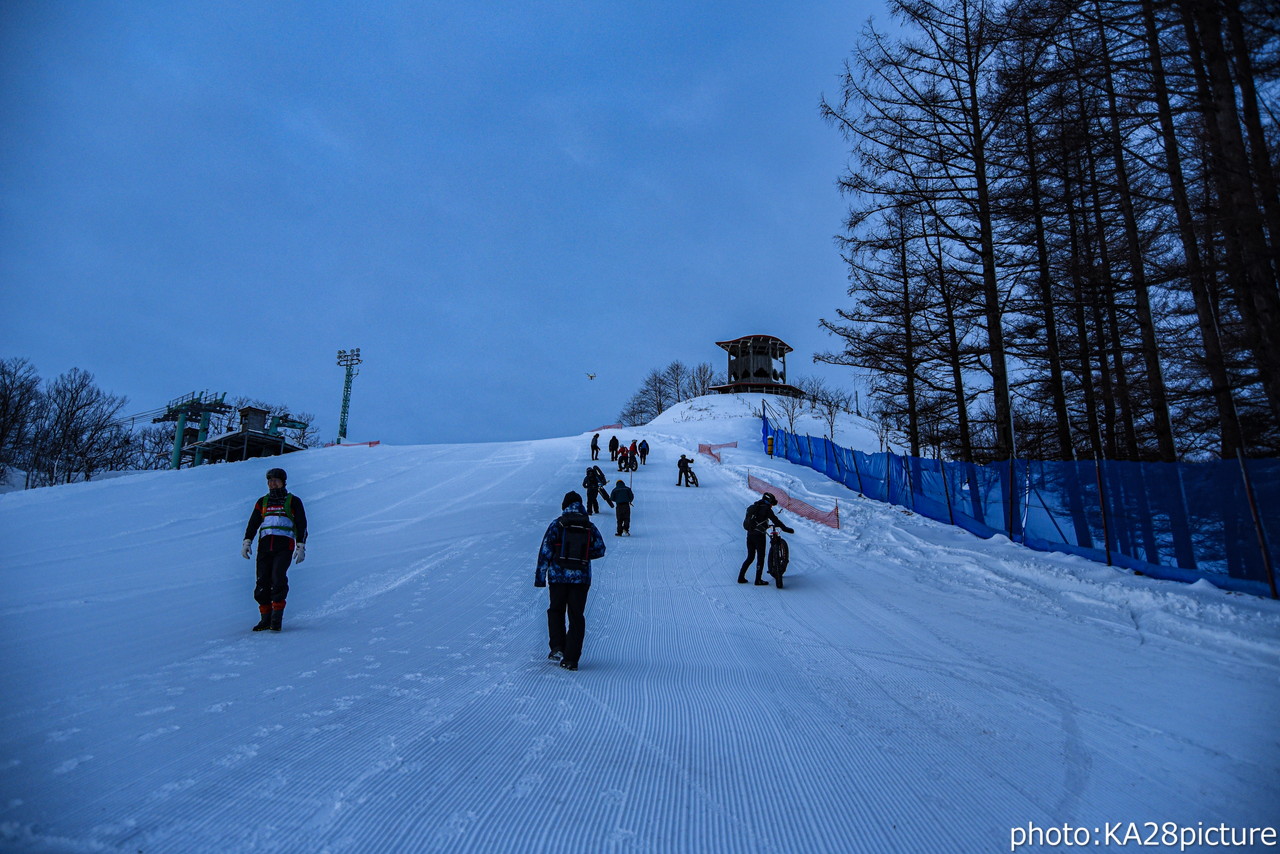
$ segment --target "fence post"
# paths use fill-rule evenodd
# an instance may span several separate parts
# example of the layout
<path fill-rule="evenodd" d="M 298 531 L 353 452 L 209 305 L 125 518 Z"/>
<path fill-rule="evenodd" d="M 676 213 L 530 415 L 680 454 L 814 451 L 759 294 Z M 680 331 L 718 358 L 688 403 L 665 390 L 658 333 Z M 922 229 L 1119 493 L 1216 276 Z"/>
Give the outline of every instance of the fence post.
<path fill-rule="evenodd" d="M 1008 534 L 1011 541 L 1016 542 L 1014 532 L 1015 524 L 1014 520 L 1016 515 L 1015 498 L 1016 480 L 1014 462 L 1015 457 L 1011 456 L 1008 466 L 1008 489 L 1003 497 Z"/>
<path fill-rule="evenodd" d="M 949 525 L 955 526 L 954 518 L 949 493 L 945 471 L 946 465 L 945 461 L 939 459 L 939 467 L 943 490 L 948 512 Z"/>
<path fill-rule="evenodd" d="M 1270 589 L 1271 598 L 1278 599 L 1274 570 L 1271 560 L 1264 528 L 1262 524 L 1250 478 L 1247 470 L 1246 461 L 1241 448 L 1237 448 L 1237 453 L 1250 509 Z"/>
<path fill-rule="evenodd" d="M 916 508 L 917 491 L 916 486 L 918 481 L 921 476 L 921 458 L 909 455 L 904 458 L 906 462 L 906 487 L 911 500 L 911 504 L 910 509 L 914 512 L 919 512 Z"/>
<path fill-rule="evenodd" d="M 1099 493 L 1099 503 L 1102 521 L 1104 545 L 1107 566 L 1112 566 L 1110 537 L 1108 525 L 1107 502 L 1101 465 L 1102 457 L 1096 457 L 1095 462 L 1096 479 Z"/>

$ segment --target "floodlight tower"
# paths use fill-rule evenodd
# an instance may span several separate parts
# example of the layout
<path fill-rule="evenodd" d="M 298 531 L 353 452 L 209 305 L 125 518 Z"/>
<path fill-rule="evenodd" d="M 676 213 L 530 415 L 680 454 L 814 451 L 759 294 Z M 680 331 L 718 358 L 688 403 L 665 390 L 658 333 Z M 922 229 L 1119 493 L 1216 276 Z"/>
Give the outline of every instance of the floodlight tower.
<path fill-rule="evenodd" d="M 349 351 L 339 350 L 337 354 L 337 365 L 345 367 L 345 377 L 343 397 L 337 443 L 340 444 L 346 437 L 349 406 L 353 379 L 358 373 L 358 366 L 362 361 L 359 348 L 355 348 Z"/>

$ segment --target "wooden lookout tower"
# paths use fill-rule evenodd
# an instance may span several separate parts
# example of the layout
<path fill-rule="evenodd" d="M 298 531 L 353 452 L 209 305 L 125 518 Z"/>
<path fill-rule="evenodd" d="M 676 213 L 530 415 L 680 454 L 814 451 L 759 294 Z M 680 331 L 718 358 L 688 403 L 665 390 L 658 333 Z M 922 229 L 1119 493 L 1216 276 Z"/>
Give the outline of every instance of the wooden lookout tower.
<path fill-rule="evenodd" d="M 764 393 L 794 397 L 803 397 L 802 391 L 786 382 L 785 356 L 793 349 L 778 338 L 767 335 L 749 335 L 734 340 L 715 342 L 728 353 L 728 382 L 723 385 L 712 387 L 711 391 L 724 394 L 745 392 Z"/>

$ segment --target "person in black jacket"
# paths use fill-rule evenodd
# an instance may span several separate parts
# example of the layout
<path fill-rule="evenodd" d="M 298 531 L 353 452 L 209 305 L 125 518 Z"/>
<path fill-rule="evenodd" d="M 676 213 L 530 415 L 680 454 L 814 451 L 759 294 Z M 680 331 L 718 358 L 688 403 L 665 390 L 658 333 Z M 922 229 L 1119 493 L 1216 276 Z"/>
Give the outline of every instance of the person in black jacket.
<path fill-rule="evenodd" d="M 588 516 L 600 512 L 598 497 L 601 489 L 606 486 L 607 482 L 602 473 L 598 473 L 598 467 L 588 467 L 582 484 L 587 493 L 586 510 Z M 606 501 L 609 498 L 606 492 Z"/>
<path fill-rule="evenodd" d="M 682 453 L 677 463 L 678 471 L 677 486 L 683 485 L 687 487 L 692 486 L 690 464 L 693 462 Z"/>
<path fill-rule="evenodd" d="M 590 443 L 591 459 L 594 461 L 599 459 L 600 448 L 599 441 L 599 432 L 593 435 Z"/>
<path fill-rule="evenodd" d="M 608 478 L 600 467 L 597 465 L 592 467 L 596 477 L 599 490 L 599 494 L 611 508 L 614 506 L 608 490 Z"/>
<path fill-rule="evenodd" d="M 741 567 L 737 582 L 741 584 L 747 583 L 746 573 L 753 559 L 756 561 L 756 570 L 755 585 L 767 586 L 768 582 L 762 579 L 767 550 L 766 531 L 771 523 L 789 534 L 795 532 L 779 520 L 772 509 L 777 505 L 777 498 L 771 493 L 765 492 L 759 500 L 749 506 L 742 526 L 747 532 L 747 557 Z"/>
<path fill-rule="evenodd" d="M 611 461 L 616 461 L 617 457 L 617 453 L 620 445 L 618 438 L 614 434 L 609 441 L 608 446 L 611 456 Z"/>
<path fill-rule="evenodd" d="M 254 535 L 259 536 L 254 597 L 259 606 L 260 620 L 252 631 L 281 631 L 283 612 L 289 587 L 287 575 L 290 564 L 295 561 L 300 564 L 305 558 L 305 545 L 308 533 L 306 516 L 302 500 L 285 489 L 287 473 L 281 468 L 272 468 L 266 474 L 268 493 L 257 501 L 250 517 L 242 546 L 242 557 L 250 559 Z"/>
<path fill-rule="evenodd" d="M 634 493 L 622 479 L 618 479 L 611 495 L 611 500 L 615 508 L 616 524 L 616 536 L 630 535 L 631 506 L 634 502 Z"/>

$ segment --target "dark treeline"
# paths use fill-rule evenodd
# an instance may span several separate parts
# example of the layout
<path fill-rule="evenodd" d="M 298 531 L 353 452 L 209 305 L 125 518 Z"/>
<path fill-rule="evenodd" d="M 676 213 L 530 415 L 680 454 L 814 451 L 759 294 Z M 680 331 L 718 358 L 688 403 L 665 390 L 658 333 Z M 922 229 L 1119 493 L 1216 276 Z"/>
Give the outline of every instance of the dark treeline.
<path fill-rule="evenodd" d="M 892 38 L 869 27 L 846 67 L 840 99 L 822 102 L 823 115 L 843 132 L 852 147 L 851 167 L 840 183 L 852 202 L 841 244 L 850 272 L 852 305 L 821 324 L 840 339 L 840 348 L 817 358 L 870 371 L 879 411 L 917 456 L 925 451 L 978 462 L 1006 458 L 1163 460 L 1280 453 L 1280 202 L 1277 188 L 1275 91 L 1280 72 L 1280 25 L 1273 0 L 1024 0 L 1017 2 L 889 0 L 900 34 Z"/>
<path fill-rule="evenodd" d="M 672 406 L 685 400 L 706 394 L 712 386 L 722 384 L 727 381 L 725 376 L 716 372 L 709 363 L 702 362 L 691 368 L 678 360 L 673 361 L 664 368 L 652 370 L 646 377 L 641 386 L 632 396 L 619 416 L 620 422 L 627 426 L 644 425 Z"/>
<path fill-rule="evenodd" d="M 23 473 L 22 484 L 28 488 L 88 480 L 104 472 L 169 468 L 176 426 L 172 423 L 151 423 L 164 409 L 136 415 L 122 415 L 128 399 L 101 390 L 91 373 L 75 367 L 51 380 L 42 380 L 34 364 L 23 358 L 0 359 L 0 480 L 15 470 Z M 253 405 L 277 415 L 288 415 L 287 408 L 245 398 L 238 398 L 232 405 L 234 411 L 216 416 L 211 422 L 209 436 L 239 428 L 238 408 Z M 315 442 L 315 430 L 283 430 L 290 440 L 304 447 Z M 304 413 L 294 417 L 309 423 L 314 417 Z"/>

